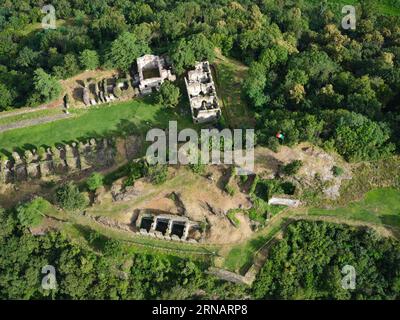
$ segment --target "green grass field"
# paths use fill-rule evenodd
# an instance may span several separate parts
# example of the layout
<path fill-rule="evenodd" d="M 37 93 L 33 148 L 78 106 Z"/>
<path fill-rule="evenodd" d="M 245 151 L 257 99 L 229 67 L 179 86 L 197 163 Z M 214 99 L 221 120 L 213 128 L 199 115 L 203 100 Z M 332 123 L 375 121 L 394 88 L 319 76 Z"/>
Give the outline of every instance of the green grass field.
<path fill-rule="evenodd" d="M 53 108 L 55 109 L 38 110 L 38 111 L 21 114 L 17 115 L 9 116 L 2 118 L 0 118 L 0 126 L 21 121 L 34 119 L 44 117 L 52 116 L 63 113 L 62 112 L 62 110 L 58 108 Z"/>
<path fill-rule="evenodd" d="M 363 200 L 357 202 L 353 202 L 345 206 L 334 209 L 311 208 L 307 210 L 307 214 L 311 216 L 322 217 L 326 216 L 338 218 L 338 223 L 343 223 L 350 220 L 382 225 L 390 227 L 400 231 L 400 190 L 392 188 L 380 188 L 371 191 L 366 194 Z M 275 221 L 274 225 L 262 230 L 251 239 L 241 244 L 232 247 L 224 258 L 223 268 L 234 272 L 245 273 L 252 263 L 256 252 L 275 236 L 277 232 L 283 228 L 285 223 L 286 217 Z M 302 214 L 302 212 L 292 211 L 287 211 L 287 217 L 298 214 Z"/>
<path fill-rule="evenodd" d="M 388 225 L 393 227 L 400 228 L 400 191 L 392 188 L 381 188 L 369 192 L 365 195 L 364 199 L 358 202 L 354 202 L 344 207 L 340 207 L 335 209 L 325 209 L 311 208 L 308 212 L 309 215 L 324 216 L 332 216 L 339 217 L 342 219 L 348 219 L 368 222 L 380 225 Z"/>
<path fill-rule="evenodd" d="M 231 271 L 236 272 L 243 274 L 246 268 L 247 268 L 251 265 L 253 261 L 254 253 L 264 245 L 269 239 L 263 235 L 256 238 L 252 239 L 248 241 L 243 244 L 233 247 L 227 256 L 224 261 L 224 268 Z"/>
<path fill-rule="evenodd" d="M 193 127 L 193 123 L 189 117 L 182 117 L 172 111 L 157 105 L 148 100 L 141 99 L 88 109 L 78 109 L 70 111 L 74 117 L 45 124 L 8 131 L 0 134 L 0 152 L 6 153 L 17 148 L 26 149 L 31 149 L 43 145 L 53 145 L 57 143 L 63 143 L 75 140 L 94 137 L 140 133 L 144 133 L 153 128 L 167 128 L 169 119 L 178 121 L 178 127 L 183 128 Z"/>
<path fill-rule="evenodd" d="M 254 116 L 250 109 L 246 104 L 242 95 L 242 82 L 246 75 L 247 71 L 247 67 L 239 62 L 235 60 L 225 57 L 218 53 L 215 61 L 216 81 L 218 94 L 223 103 L 222 110 L 223 115 L 228 125 L 233 128 L 243 128 L 245 127 L 250 128 L 254 127 Z"/>
<path fill-rule="evenodd" d="M 257 233 L 256 233 L 254 237 L 241 244 L 232 247 L 228 254 L 224 258 L 223 264 L 223 268 L 244 275 L 253 263 L 254 258 L 256 253 L 274 237 L 282 228 L 285 222 L 283 219 L 275 221 L 278 223 L 276 223 Z"/>

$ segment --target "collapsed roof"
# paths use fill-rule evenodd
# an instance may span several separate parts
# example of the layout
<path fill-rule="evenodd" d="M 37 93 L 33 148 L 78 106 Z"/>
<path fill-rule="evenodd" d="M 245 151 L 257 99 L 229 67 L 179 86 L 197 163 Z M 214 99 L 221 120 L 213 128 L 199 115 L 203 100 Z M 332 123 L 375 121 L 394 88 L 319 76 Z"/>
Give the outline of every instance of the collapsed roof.
<path fill-rule="evenodd" d="M 210 65 L 208 61 L 196 63 L 194 70 L 189 71 L 185 81 L 191 108 L 193 121 L 196 123 L 201 123 L 213 121 L 219 119 L 221 114 L 221 110 L 219 106 L 215 85 L 212 77 Z"/>

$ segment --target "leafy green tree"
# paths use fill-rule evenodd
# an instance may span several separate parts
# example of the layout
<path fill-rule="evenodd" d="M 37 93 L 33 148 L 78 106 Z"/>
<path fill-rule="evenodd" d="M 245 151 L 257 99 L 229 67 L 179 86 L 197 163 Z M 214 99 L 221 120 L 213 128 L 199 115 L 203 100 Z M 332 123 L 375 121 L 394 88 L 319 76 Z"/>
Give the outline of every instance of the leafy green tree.
<path fill-rule="evenodd" d="M 97 52 L 94 50 L 88 50 L 88 49 L 81 52 L 80 57 L 80 63 L 83 69 L 84 68 L 86 70 L 95 70 L 99 65 L 99 58 Z"/>
<path fill-rule="evenodd" d="M 47 102 L 58 98 L 61 93 L 62 89 L 60 84 L 57 80 L 46 73 L 43 69 L 40 68 L 35 71 L 34 76 L 34 83 L 35 91 L 39 96 L 42 102 Z"/>
<path fill-rule="evenodd" d="M 10 91 L 4 84 L 0 83 L 0 111 L 7 110 L 11 105 L 12 107 L 13 99 L 12 95 Z"/>
<path fill-rule="evenodd" d="M 40 225 L 47 212 L 51 206 L 49 202 L 44 199 L 40 197 L 38 197 L 33 200 L 25 204 L 19 206 L 16 210 L 18 219 L 22 226 L 27 227 L 34 227 Z"/>
<path fill-rule="evenodd" d="M 165 81 L 161 86 L 159 91 L 157 94 L 157 103 L 165 107 L 169 108 L 173 108 L 177 106 L 179 102 L 180 96 L 180 92 L 179 88 L 169 81 Z"/>
<path fill-rule="evenodd" d="M 86 182 L 87 186 L 90 191 L 96 191 L 99 187 L 103 186 L 104 182 L 104 177 L 102 174 L 98 173 L 93 173 L 87 180 Z"/>
<path fill-rule="evenodd" d="M 394 149 L 394 145 L 389 143 L 390 135 L 390 130 L 386 124 L 375 122 L 359 114 L 351 112 L 347 114 L 339 119 L 333 138 L 333 142 L 337 151 L 348 161 L 375 160 L 391 154 Z"/>
<path fill-rule="evenodd" d="M 151 20 L 154 14 L 153 10 L 150 5 L 149 5 L 145 3 L 135 3 L 131 6 L 129 14 L 129 21 L 134 24 L 139 24 L 139 23 Z"/>
<path fill-rule="evenodd" d="M 328 82 L 330 75 L 339 70 L 339 66 L 335 62 L 331 60 L 327 53 L 313 49 L 312 50 L 306 51 L 294 56 L 289 62 L 289 70 L 303 70 L 309 78 L 322 84 Z"/>
<path fill-rule="evenodd" d="M 173 62 L 176 73 L 181 74 L 185 71 L 185 69 L 189 67 L 194 66 L 196 59 L 195 55 L 189 44 L 185 39 L 182 39 L 176 43 L 172 48 L 170 51 L 170 55 Z"/>
<path fill-rule="evenodd" d="M 214 45 L 204 34 L 200 33 L 192 36 L 189 41 L 189 45 L 193 51 L 196 61 L 201 61 L 206 60 L 210 62 L 212 64 L 215 58 Z"/>
<path fill-rule="evenodd" d="M 16 222 L 12 215 L 3 208 L 0 205 L 0 221 L 3 221 L 0 225 L 0 241 L 6 237 L 11 235 L 16 226 Z"/>
<path fill-rule="evenodd" d="M 267 80 L 266 73 L 266 68 L 262 64 L 257 62 L 253 62 L 250 67 L 247 78 L 245 79 L 244 86 L 244 91 L 254 105 L 256 107 L 260 107 L 267 102 L 266 94 L 265 96 L 264 91 L 266 84 Z"/>
<path fill-rule="evenodd" d="M 134 161 L 129 164 L 127 170 L 126 178 L 124 181 L 124 186 L 132 186 L 136 180 L 142 177 L 146 174 L 146 169 L 147 171 L 144 161 Z"/>
<path fill-rule="evenodd" d="M 201 33 L 194 35 L 187 40 L 183 38 L 176 42 L 170 51 L 171 58 L 174 63 L 174 67 L 177 73 L 181 74 L 188 68 L 194 66 L 196 61 L 201 61 L 208 60 L 211 64 L 215 58 L 214 47 L 213 43 L 202 34 Z"/>
<path fill-rule="evenodd" d="M 65 54 L 63 62 L 63 66 L 57 66 L 53 67 L 55 75 L 59 78 L 64 79 L 71 77 L 75 75 L 80 71 L 77 60 L 74 54 Z"/>
<path fill-rule="evenodd" d="M 68 182 L 56 190 L 56 198 L 58 203 L 63 209 L 70 210 L 82 210 L 87 206 L 88 202 L 86 197 L 79 191 L 78 187 L 71 182 Z"/>
<path fill-rule="evenodd" d="M 150 49 L 147 43 L 143 40 L 139 39 L 134 33 L 124 32 L 114 41 L 112 43 L 109 54 L 109 61 L 113 67 L 120 69 L 123 71 L 128 71 L 135 60 L 142 55 L 150 52 Z"/>
<path fill-rule="evenodd" d="M 19 53 L 18 57 L 16 61 L 17 64 L 22 67 L 30 67 L 35 66 L 39 57 L 40 53 L 34 51 L 28 47 L 23 47 L 23 48 Z"/>
<path fill-rule="evenodd" d="M 96 12 L 96 18 L 91 21 L 90 26 L 93 30 L 96 37 L 99 41 L 103 40 L 109 40 L 113 39 L 120 34 L 128 29 L 125 19 L 124 15 L 121 11 L 116 8 L 106 7 L 104 12 Z"/>

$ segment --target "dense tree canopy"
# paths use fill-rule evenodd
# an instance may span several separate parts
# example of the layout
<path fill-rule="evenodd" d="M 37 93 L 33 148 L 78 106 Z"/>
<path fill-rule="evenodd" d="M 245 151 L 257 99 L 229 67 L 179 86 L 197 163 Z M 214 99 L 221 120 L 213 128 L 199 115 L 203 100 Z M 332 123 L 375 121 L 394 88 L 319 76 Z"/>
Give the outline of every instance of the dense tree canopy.
<path fill-rule="evenodd" d="M 182 299 L 195 298 L 200 289 L 204 294 L 204 298 L 217 296 L 222 299 L 244 297 L 245 288 L 222 282 L 202 272 L 208 266 L 199 261 L 175 257 L 160 253 L 152 255 L 132 252 L 127 245 L 119 241 L 109 239 L 94 231 L 82 230 L 88 242 L 88 247 L 84 248 L 74 244 L 62 233 L 54 232 L 38 237 L 32 235 L 7 212 L 0 208 L 0 218 L 2 222 L 0 226 L 0 299 L 41 299 L 45 298 L 68 299 L 153 299 L 157 298 L 172 299 Z M 41 283 L 44 276 L 41 268 L 47 265 L 55 266 L 57 286 L 56 291 L 42 289 Z"/>
<path fill-rule="evenodd" d="M 355 230 L 351 228 L 327 223 L 299 222 L 289 226 L 284 239 L 271 248 L 267 261 L 254 283 L 253 292 L 254 296 L 259 299 L 273 298 L 278 299 L 398 299 L 400 295 L 400 247 L 398 242 L 382 238 L 371 230 Z M 342 285 L 342 280 L 344 276 L 341 271 L 345 265 L 354 266 L 356 273 L 355 290 L 343 290 Z"/>
<path fill-rule="evenodd" d="M 58 81 L 48 74 L 42 69 L 36 69 L 34 79 L 35 93 L 39 98 L 39 102 L 47 102 L 52 100 L 58 98 L 61 93 L 61 86 Z"/>
<path fill-rule="evenodd" d="M 250 104 L 256 110 L 258 142 L 273 147 L 279 143 L 273 139 L 277 130 L 292 137 L 279 142 L 290 145 L 306 139 L 323 144 L 335 138 L 336 129 L 326 122 L 323 111 L 347 110 L 363 115 L 380 127 L 382 123 L 387 123 L 384 136 L 389 135 L 389 141 L 399 145 L 400 129 L 399 105 L 400 97 L 400 61 L 399 18 L 394 16 L 381 16 L 373 1 L 364 1 L 355 7 L 358 14 L 357 27 L 354 31 L 343 30 L 341 26 L 342 14 L 333 3 L 327 2 L 324 11 L 310 0 L 297 2 L 265 0 L 257 3 L 245 0 L 233 1 L 222 0 L 201 2 L 169 0 L 161 1 L 121 1 L 95 0 L 90 2 L 57 0 L 54 4 L 59 19 L 67 19 L 68 23 L 60 21 L 56 30 L 30 29 L 35 22 L 40 22 L 42 15 L 39 8 L 24 0 L 12 5 L 4 0 L 0 14 L 0 108 L 3 109 L 39 103 L 53 97 L 46 89 L 43 94 L 35 89 L 35 70 L 42 69 L 51 77 L 68 78 L 83 69 L 93 69 L 100 66 L 115 67 L 128 71 L 137 56 L 147 52 L 168 53 L 178 74 L 182 74 L 198 60 L 213 60 L 215 47 L 219 47 L 225 55 L 234 57 L 249 65 L 250 69 L 242 87 Z M 311 133 L 304 133 L 299 124 L 312 120 L 316 126 Z M 354 159 L 368 159 L 367 153 L 355 150 L 361 157 L 345 156 Z M 282 123 L 281 112 L 294 113 L 285 115 L 286 121 Z M 17 30 L 26 29 L 33 32 L 22 33 Z M 339 144 L 332 143 L 340 154 Z M 363 130 L 352 130 L 358 134 Z"/>
<path fill-rule="evenodd" d="M 248 297 L 266 299 L 398 299 L 400 294 L 400 247 L 398 241 L 382 238 L 370 230 L 358 229 L 326 223 L 306 222 L 298 222 L 289 226 L 283 239 L 271 246 L 266 263 L 251 288 L 224 282 L 208 275 L 204 272 L 209 263 L 187 258 L 180 258 L 160 253 L 150 255 L 143 253 L 132 253 L 127 243 L 109 239 L 95 231 L 81 227 L 79 229 L 88 244 L 84 247 L 74 244 L 62 233 L 54 231 L 39 237 L 32 236 L 24 225 L 18 223 L 11 213 L 0 208 L 0 298 L 17 299 L 41 299 L 45 298 L 68 299 L 189 299 L 198 298 L 241 299 Z M 53 265 L 56 271 L 57 290 L 42 290 L 41 282 L 43 277 L 42 266 Z M 342 283 L 343 275 L 341 271 L 344 265 L 352 265 L 356 271 L 356 290 L 343 290 Z M 31 201 L 27 206 L 33 208 Z"/>
<path fill-rule="evenodd" d="M 109 60 L 113 66 L 120 69 L 124 71 L 128 71 L 135 60 L 142 55 L 151 52 L 146 42 L 140 39 L 133 33 L 125 32 L 118 37 L 112 44 L 109 54 Z"/>
<path fill-rule="evenodd" d="M 179 102 L 180 95 L 180 91 L 179 88 L 169 81 L 167 81 L 162 84 L 158 93 L 157 94 L 157 102 L 161 105 L 168 108 L 173 108 L 177 106 Z"/>
<path fill-rule="evenodd" d="M 80 56 L 80 62 L 83 68 L 87 70 L 92 70 L 96 69 L 99 65 L 99 58 L 97 52 L 94 50 L 87 50 L 87 49 L 83 51 Z"/>

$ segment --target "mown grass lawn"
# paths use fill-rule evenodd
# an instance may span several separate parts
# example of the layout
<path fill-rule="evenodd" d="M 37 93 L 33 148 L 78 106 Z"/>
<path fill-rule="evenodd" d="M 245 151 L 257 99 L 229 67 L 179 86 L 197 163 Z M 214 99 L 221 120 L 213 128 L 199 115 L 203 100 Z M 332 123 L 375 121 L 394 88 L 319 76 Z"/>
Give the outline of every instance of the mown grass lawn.
<path fill-rule="evenodd" d="M 339 217 L 342 219 L 346 219 L 362 221 L 378 224 L 391 226 L 396 228 L 400 228 L 400 190 L 392 188 L 381 188 L 368 192 L 365 196 L 363 200 L 351 203 L 347 206 L 334 209 L 327 209 L 311 208 L 308 212 L 309 215 L 324 216 L 332 216 Z"/>
<path fill-rule="evenodd" d="M 173 111 L 152 103 L 150 99 L 142 99 L 102 106 L 96 108 L 71 110 L 72 118 L 68 119 L 60 120 L 50 123 L 8 131 L 0 134 L 0 152 L 7 153 L 16 149 L 31 149 L 42 145 L 49 146 L 59 143 L 64 143 L 76 140 L 95 137 L 120 135 L 129 134 L 141 134 L 145 133 L 152 128 L 167 128 L 169 120 L 177 120 L 179 128 L 193 127 L 193 123 L 189 117 L 183 117 Z"/>

